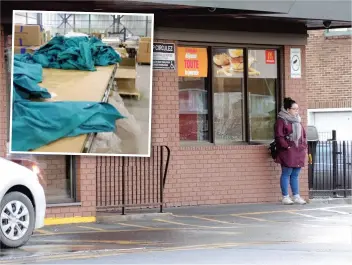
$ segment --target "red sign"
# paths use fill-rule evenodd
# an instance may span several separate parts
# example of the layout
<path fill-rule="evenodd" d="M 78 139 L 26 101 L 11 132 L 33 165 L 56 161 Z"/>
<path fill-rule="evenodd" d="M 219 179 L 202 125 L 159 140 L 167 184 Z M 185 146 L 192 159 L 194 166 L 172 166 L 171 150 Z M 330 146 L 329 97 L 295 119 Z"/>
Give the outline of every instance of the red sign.
<path fill-rule="evenodd" d="M 265 50 L 265 58 L 266 64 L 275 64 L 275 50 Z"/>

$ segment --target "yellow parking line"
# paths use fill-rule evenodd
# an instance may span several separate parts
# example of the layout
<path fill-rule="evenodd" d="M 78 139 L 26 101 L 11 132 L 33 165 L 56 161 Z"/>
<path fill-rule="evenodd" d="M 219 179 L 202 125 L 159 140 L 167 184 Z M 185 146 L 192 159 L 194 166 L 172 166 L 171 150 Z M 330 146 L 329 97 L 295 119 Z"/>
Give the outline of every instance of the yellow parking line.
<path fill-rule="evenodd" d="M 97 231 L 105 231 L 103 232 L 107 231 L 107 230 L 99 228 L 87 226 L 76 226 L 84 229 L 87 229 Z"/>
<path fill-rule="evenodd" d="M 239 225 L 243 225 L 243 224 L 232 222 L 223 221 L 215 219 L 203 217 L 197 216 L 192 216 L 190 217 L 202 220 L 206 220 L 207 221 L 220 223 L 224 224 L 228 224 L 232 225 L 236 224 Z"/>
<path fill-rule="evenodd" d="M 233 227 L 219 227 L 205 226 L 190 224 L 183 223 L 179 222 L 172 221 L 160 219 L 152 219 L 155 221 L 167 223 L 179 225 L 184 226 L 190 226 L 200 228 L 235 228 Z"/>
<path fill-rule="evenodd" d="M 264 222 L 272 222 L 277 223 L 274 221 L 261 218 L 250 217 L 248 216 L 233 214 L 235 215 L 230 215 L 233 216 L 243 218 L 257 221 Z"/>
<path fill-rule="evenodd" d="M 122 226 L 132 227 L 143 228 L 149 230 L 155 229 L 156 228 L 144 226 L 134 224 L 120 223 L 115 223 Z"/>
<path fill-rule="evenodd" d="M 41 229 L 36 229 L 35 232 L 37 232 L 41 234 L 49 235 L 53 235 L 55 233 L 52 233 L 52 232 Z"/>

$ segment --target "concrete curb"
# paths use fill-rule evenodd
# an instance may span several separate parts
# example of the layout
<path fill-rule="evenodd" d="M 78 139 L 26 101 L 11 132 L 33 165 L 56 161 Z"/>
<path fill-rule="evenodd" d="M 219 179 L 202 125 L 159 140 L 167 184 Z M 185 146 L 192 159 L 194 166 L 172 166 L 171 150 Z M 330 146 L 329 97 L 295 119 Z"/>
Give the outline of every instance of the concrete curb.
<path fill-rule="evenodd" d="M 336 204 L 340 205 L 345 204 L 352 204 L 352 198 L 314 198 L 316 199 L 311 199 L 309 200 L 309 204 L 321 205 L 332 204 L 332 205 Z"/>
<path fill-rule="evenodd" d="M 97 213 L 96 219 L 96 223 L 107 224 L 113 224 L 117 222 L 135 221 L 142 220 L 149 220 L 157 218 L 172 218 L 173 214 L 168 212 L 166 213 L 132 213 L 124 215 L 122 215 L 119 213 L 109 213 L 104 212 L 100 213 Z"/>

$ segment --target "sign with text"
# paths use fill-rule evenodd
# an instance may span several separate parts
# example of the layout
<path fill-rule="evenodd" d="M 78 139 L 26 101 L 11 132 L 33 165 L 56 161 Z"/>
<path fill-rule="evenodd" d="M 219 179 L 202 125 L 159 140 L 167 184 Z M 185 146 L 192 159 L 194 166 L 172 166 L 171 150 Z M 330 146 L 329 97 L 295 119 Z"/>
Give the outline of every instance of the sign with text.
<path fill-rule="evenodd" d="M 158 70 L 174 70 L 176 69 L 175 64 L 175 44 L 171 43 L 154 43 L 153 46 L 153 69 Z"/>
<path fill-rule="evenodd" d="M 186 47 L 177 47 L 177 60 L 178 76 L 185 77 L 207 77 L 208 73 L 208 63 L 207 52 L 206 48 Z"/>
<path fill-rule="evenodd" d="M 290 62 L 291 74 L 291 78 L 301 78 L 301 49 L 299 48 L 291 48 L 290 51 Z"/>

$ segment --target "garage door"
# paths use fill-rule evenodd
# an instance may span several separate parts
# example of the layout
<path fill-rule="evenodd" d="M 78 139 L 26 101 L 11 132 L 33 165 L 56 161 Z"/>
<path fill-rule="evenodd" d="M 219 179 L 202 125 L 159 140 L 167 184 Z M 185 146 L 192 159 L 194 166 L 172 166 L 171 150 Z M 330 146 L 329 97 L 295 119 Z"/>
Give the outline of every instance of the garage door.
<path fill-rule="evenodd" d="M 320 112 L 314 113 L 314 124 L 317 128 L 318 132 L 330 132 L 333 130 L 337 130 L 337 140 L 352 140 L 352 111 L 347 111 L 343 112 Z"/>

